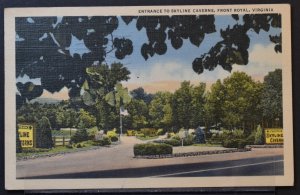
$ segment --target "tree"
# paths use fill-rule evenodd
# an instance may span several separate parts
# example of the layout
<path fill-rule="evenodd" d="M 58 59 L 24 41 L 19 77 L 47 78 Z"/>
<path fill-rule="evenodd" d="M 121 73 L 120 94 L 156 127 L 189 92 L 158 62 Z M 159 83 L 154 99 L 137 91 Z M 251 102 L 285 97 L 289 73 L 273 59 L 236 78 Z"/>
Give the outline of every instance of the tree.
<path fill-rule="evenodd" d="M 91 111 L 96 117 L 96 123 L 98 130 L 102 129 L 107 130 L 115 127 L 118 123 L 118 118 L 119 110 L 117 109 L 121 104 L 126 103 L 130 100 L 127 89 L 122 88 L 122 86 L 119 82 L 128 80 L 130 72 L 120 63 L 114 63 L 109 66 L 104 64 L 87 68 L 86 71 L 89 76 L 85 82 L 83 86 L 85 91 L 81 97 L 83 102 Z"/>
<path fill-rule="evenodd" d="M 150 102 L 149 107 L 149 113 L 151 124 L 154 128 L 167 128 L 171 127 L 172 121 L 172 108 L 171 106 L 172 94 L 168 92 L 157 92 L 154 96 L 153 100 Z"/>
<path fill-rule="evenodd" d="M 78 127 L 80 122 L 81 124 L 81 128 L 87 128 L 94 127 L 96 124 L 96 118 L 88 112 L 83 109 L 81 109 L 79 110 L 79 114 L 78 123 L 77 125 Z"/>
<path fill-rule="evenodd" d="M 253 81 L 252 78 L 243 72 L 235 72 L 229 77 L 225 78 L 223 82 L 224 90 L 224 101 L 221 107 L 223 113 L 222 120 L 228 127 L 233 128 L 241 128 L 248 133 L 249 133 L 249 128 L 245 128 L 249 126 L 251 131 L 253 128 L 253 124 L 258 121 L 261 117 L 257 117 L 261 112 L 259 105 L 260 105 L 260 96 L 262 87 L 261 83 Z"/>
<path fill-rule="evenodd" d="M 275 127 L 275 125 L 276 120 L 280 123 L 276 125 L 277 126 L 281 126 L 282 128 L 282 115 L 283 117 L 282 110 L 282 70 L 280 69 L 276 69 L 275 71 L 267 73 L 269 74 L 264 77 L 262 96 L 262 104 L 261 102 L 263 112 L 263 116 L 267 123 L 266 126 Z"/>
<path fill-rule="evenodd" d="M 146 127 L 148 124 L 148 108 L 146 104 L 143 100 L 132 99 L 130 103 L 126 106 L 129 114 L 129 116 L 126 116 L 126 119 L 130 121 L 131 125 L 127 124 L 127 128 L 140 129 Z"/>
<path fill-rule="evenodd" d="M 37 128 L 36 133 L 37 131 L 37 136 L 36 140 L 37 148 L 49 148 L 53 147 L 53 144 L 51 130 L 51 126 L 49 121 L 47 117 L 43 116 L 38 122 L 37 124 Z"/>
<path fill-rule="evenodd" d="M 193 87 L 191 94 L 192 96 L 192 103 L 191 101 L 192 107 L 191 111 L 192 113 L 190 121 L 191 125 L 192 128 L 196 128 L 202 124 L 203 124 L 204 120 L 204 112 L 205 98 L 205 94 L 206 84 L 205 83 L 201 83 L 197 86 Z"/>
<path fill-rule="evenodd" d="M 61 22 L 57 22 L 57 17 L 18 17 L 15 22 L 17 39 L 16 40 L 16 77 L 27 75 L 31 78 L 41 78 L 41 85 L 37 85 L 30 82 L 23 84 L 18 82 L 17 86 L 19 93 L 16 98 L 18 108 L 27 101 L 40 96 L 45 89 L 52 93 L 60 91 L 64 87 L 70 88 L 69 97 L 79 97 L 81 88 L 89 75 L 85 72 L 86 68 L 96 64 L 102 64 L 107 54 L 113 51 L 117 59 L 123 59 L 126 55 L 130 55 L 133 50 L 132 41 L 123 37 L 113 37 L 113 33 L 118 27 L 120 18 L 113 16 L 79 17 L 67 16 L 62 18 Z M 199 48 L 206 35 L 216 32 L 215 21 L 215 15 L 194 15 L 178 16 L 126 16 L 120 17 L 127 25 L 136 19 L 136 26 L 139 31 L 144 28 L 149 41 L 141 46 L 141 54 L 146 60 L 156 54 L 161 55 L 165 54 L 167 50 L 166 40 L 170 40 L 173 48 L 177 49 L 181 48 L 185 39 L 189 39 L 192 44 Z M 248 64 L 248 52 L 250 40 L 247 33 L 251 30 L 258 34 L 262 30 L 268 32 L 270 28 L 281 28 L 281 14 L 246 14 L 242 16 L 236 15 L 232 15 L 232 19 L 243 21 L 224 29 L 220 29 L 221 40 L 206 53 L 200 56 L 193 61 L 193 67 L 194 71 L 200 74 L 204 69 L 213 70 L 219 65 L 230 72 L 233 64 L 240 64 L 244 65 Z M 73 38 L 83 41 L 89 52 L 85 53 L 81 55 L 77 54 L 72 55 L 69 49 Z M 270 41 L 276 44 L 274 48 L 276 52 L 281 52 L 281 34 L 273 36 L 270 35 Z"/>
<path fill-rule="evenodd" d="M 223 117 L 222 106 L 224 102 L 225 94 L 224 87 L 221 82 L 222 81 L 218 79 L 211 87 L 211 91 L 206 94 L 206 102 L 204 106 L 205 111 L 204 118 L 205 116 L 206 125 L 208 128 L 211 124 L 212 125 L 218 126 L 219 123 L 221 123 L 221 118 Z"/>
<path fill-rule="evenodd" d="M 152 101 L 153 97 L 153 95 L 151 94 L 146 93 L 142 87 L 138 87 L 140 88 L 137 88 L 131 91 L 130 93 L 133 99 L 142 100 L 146 103 L 148 104 Z"/>
<path fill-rule="evenodd" d="M 192 116 L 192 106 L 191 101 L 192 103 L 192 97 L 191 93 L 192 91 L 192 87 L 189 81 L 185 81 L 181 83 L 181 87 L 175 91 L 175 92 L 172 99 L 172 101 L 173 119 L 175 127 L 178 129 L 179 128 L 189 129 L 191 123 L 190 123 Z"/>

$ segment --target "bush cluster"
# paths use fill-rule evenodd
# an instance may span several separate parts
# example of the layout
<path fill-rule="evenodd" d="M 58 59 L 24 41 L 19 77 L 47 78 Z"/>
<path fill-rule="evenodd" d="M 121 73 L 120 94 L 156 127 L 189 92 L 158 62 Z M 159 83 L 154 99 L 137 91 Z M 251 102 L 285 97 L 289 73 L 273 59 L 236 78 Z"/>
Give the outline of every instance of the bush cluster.
<path fill-rule="evenodd" d="M 134 130 L 127 130 L 126 134 L 127 132 L 127 136 L 135 136 L 136 135 L 136 131 Z"/>
<path fill-rule="evenodd" d="M 135 156 L 146 155 L 165 155 L 172 154 L 172 146 L 167 144 L 161 143 L 147 143 L 145 144 L 135 144 L 134 147 L 134 154 Z"/>
<path fill-rule="evenodd" d="M 156 131 L 157 133 L 156 129 L 152 128 L 142 128 L 140 131 L 140 133 L 144 134 L 144 136 L 147 136 L 152 137 L 156 136 Z"/>
<path fill-rule="evenodd" d="M 108 130 L 107 135 L 112 142 L 114 142 L 118 141 L 118 134 L 116 133 L 116 129 L 110 131 L 109 132 Z"/>
<path fill-rule="evenodd" d="M 228 140 L 224 140 L 222 145 L 224 146 L 222 147 L 231 148 L 236 148 L 241 149 L 245 148 L 246 144 L 247 146 L 247 142 L 246 140 L 238 139 L 232 139 Z"/>
<path fill-rule="evenodd" d="M 156 140 L 152 142 L 159 143 L 163 143 L 173 146 L 180 146 L 181 144 L 182 143 L 178 140 L 174 139 L 166 139 L 162 140 Z"/>
<path fill-rule="evenodd" d="M 109 137 L 107 136 L 103 136 L 103 138 L 99 140 L 93 141 L 92 145 L 95 146 L 104 146 L 112 144 L 111 143 L 111 141 Z"/>
<path fill-rule="evenodd" d="M 87 131 L 84 129 L 80 129 L 82 130 L 77 130 L 73 136 L 72 136 L 70 141 L 73 143 L 78 143 L 83 141 L 87 141 L 89 138 Z"/>
<path fill-rule="evenodd" d="M 188 136 L 183 139 L 183 144 L 184 146 L 188 146 L 194 144 L 194 135 L 190 134 L 188 134 Z M 178 134 L 177 134 L 172 137 L 170 138 L 173 139 L 179 141 L 180 145 L 182 144 L 182 141 Z"/>
<path fill-rule="evenodd" d="M 159 135 L 164 135 L 165 131 L 162 129 L 158 129 L 156 133 L 156 135 L 161 136 Z"/>

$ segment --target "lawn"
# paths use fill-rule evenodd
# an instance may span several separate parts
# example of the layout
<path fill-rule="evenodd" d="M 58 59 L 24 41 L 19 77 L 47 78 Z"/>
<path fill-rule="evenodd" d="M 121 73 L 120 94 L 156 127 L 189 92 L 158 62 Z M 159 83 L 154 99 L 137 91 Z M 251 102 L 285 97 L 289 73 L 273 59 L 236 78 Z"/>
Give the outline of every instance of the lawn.
<path fill-rule="evenodd" d="M 193 144 L 193 146 L 207 147 L 219 147 L 220 146 L 221 148 L 222 144 L 214 144 L 206 143 L 204 144 Z"/>
<path fill-rule="evenodd" d="M 20 157 L 27 157 L 39 155 L 49 155 L 63 153 L 67 152 L 67 153 L 71 152 L 75 152 L 76 151 L 81 150 L 81 148 L 77 148 L 74 146 L 71 148 L 64 146 L 59 146 L 49 149 L 24 149 L 22 153 L 17 153 L 17 158 Z M 80 144 L 86 146 L 82 148 L 88 149 L 92 147 L 93 147 L 89 141 L 85 141 L 80 143 Z"/>

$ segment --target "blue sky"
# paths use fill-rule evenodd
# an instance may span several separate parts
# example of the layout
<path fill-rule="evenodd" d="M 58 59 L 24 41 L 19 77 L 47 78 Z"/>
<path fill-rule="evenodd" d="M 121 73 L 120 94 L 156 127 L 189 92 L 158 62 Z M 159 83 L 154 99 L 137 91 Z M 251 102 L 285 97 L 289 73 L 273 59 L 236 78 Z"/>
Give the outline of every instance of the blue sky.
<path fill-rule="evenodd" d="M 206 35 L 199 48 L 191 44 L 189 40 L 185 40 L 183 45 L 180 49 L 176 50 L 172 47 L 170 41 L 167 40 L 168 51 L 162 56 L 156 54 L 152 57 L 145 61 L 140 52 L 142 44 L 148 42 L 144 28 L 140 32 L 136 28 L 136 20 L 134 20 L 127 26 L 120 17 L 119 19 L 119 26 L 117 30 L 113 32 L 114 37 L 124 37 L 133 40 L 133 52 L 130 56 L 126 56 L 124 60 L 119 60 L 114 57 L 114 52 L 108 54 L 104 62 L 110 64 L 115 61 L 123 63 L 131 72 L 131 78 L 127 83 L 122 83 L 130 89 L 141 86 L 150 92 L 165 90 L 167 85 L 175 85 L 170 87 L 171 91 L 178 87 L 179 83 L 184 80 L 189 80 L 194 84 L 201 82 L 211 83 L 219 79 L 223 79 L 231 74 L 218 66 L 214 71 L 205 71 L 199 75 L 192 70 L 192 63 L 195 58 L 206 52 L 221 39 L 219 32 L 229 25 L 233 25 L 237 22 L 230 16 L 223 16 L 215 16 L 216 33 Z M 269 40 L 269 34 L 280 34 L 280 29 L 271 28 L 269 32 L 261 31 L 258 35 L 254 32 L 249 32 L 250 41 L 249 56 L 249 64 L 245 66 L 233 65 L 233 71 L 243 71 L 252 76 L 257 80 L 261 80 L 268 72 L 281 67 L 281 54 L 274 53 L 274 46 Z M 73 35 L 70 47 L 69 47 L 71 54 L 77 53 L 82 54 L 89 51 L 85 46 L 82 40 L 79 40 Z M 17 79 L 21 82 L 27 79 L 26 77 L 22 79 Z M 48 92 L 46 96 L 51 96 Z M 64 89 L 65 93 L 68 90 Z"/>

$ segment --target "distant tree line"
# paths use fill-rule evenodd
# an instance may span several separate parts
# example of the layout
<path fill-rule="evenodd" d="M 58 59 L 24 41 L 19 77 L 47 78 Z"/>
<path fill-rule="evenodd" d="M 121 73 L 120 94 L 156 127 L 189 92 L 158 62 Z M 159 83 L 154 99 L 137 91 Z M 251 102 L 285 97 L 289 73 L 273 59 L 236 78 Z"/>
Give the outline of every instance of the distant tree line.
<path fill-rule="evenodd" d="M 154 128 L 161 128 L 167 131 L 177 132 L 181 128 L 187 129 L 205 125 L 206 129 L 212 128 L 217 129 L 221 127 L 231 130 L 236 129 L 242 129 L 249 135 L 260 123 L 262 127 L 282 127 L 282 72 L 280 68 L 270 72 L 264 78 L 263 82 L 256 81 L 244 72 L 235 72 L 230 76 L 222 80 L 217 80 L 208 91 L 205 83 L 200 83 L 197 85 L 193 85 L 188 81 L 182 81 L 180 88 L 173 93 L 169 92 L 158 92 L 154 94 L 146 93 L 144 89 L 140 87 L 131 91 L 129 99 L 126 95 L 127 91 L 123 87 L 118 88 L 114 87 L 119 82 L 128 79 L 130 72 L 120 64 L 116 64 L 111 66 L 99 66 L 100 68 L 94 69 L 89 72 L 95 78 L 87 80 L 85 93 L 78 99 L 72 99 L 67 101 L 63 101 L 58 104 L 50 104 L 28 103 L 23 105 L 17 112 L 17 122 L 36 122 L 43 117 L 47 117 L 53 130 L 65 127 L 89 128 L 95 126 L 106 131 L 115 128 L 119 129 L 119 118 L 120 110 L 118 109 L 122 104 L 128 111 L 129 115 L 123 117 L 123 124 L 124 130 L 133 129 L 137 130 L 143 128 L 149 127 Z M 123 75 L 118 77 L 114 77 L 109 75 Z"/>

